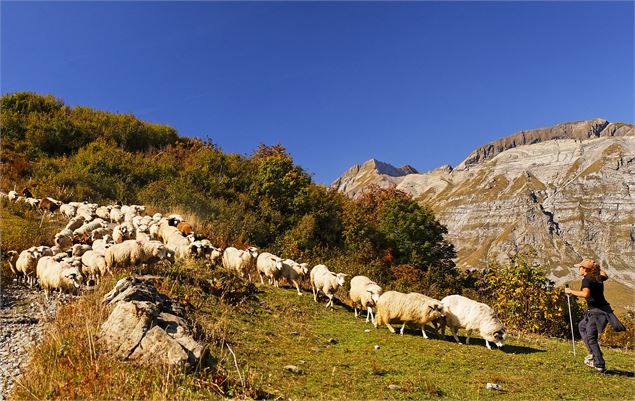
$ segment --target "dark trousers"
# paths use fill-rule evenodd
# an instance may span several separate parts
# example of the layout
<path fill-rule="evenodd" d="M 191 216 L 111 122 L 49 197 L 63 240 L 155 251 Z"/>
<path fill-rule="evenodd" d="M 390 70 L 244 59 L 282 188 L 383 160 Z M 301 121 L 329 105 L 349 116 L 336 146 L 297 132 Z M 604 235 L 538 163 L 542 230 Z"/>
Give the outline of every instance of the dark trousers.
<path fill-rule="evenodd" d="M 598 342 L 598 338 L 605 328 L 608 322 L 608 318 L 605 312 L 599 311 L 594 312 L 590 310 L 585 313 L 584 319 L 579 323 L 578 327 L 583 341 L 588 350 L 594 357 L 594 366 L 597 368 L 605 368 L 605 361 Z"/>

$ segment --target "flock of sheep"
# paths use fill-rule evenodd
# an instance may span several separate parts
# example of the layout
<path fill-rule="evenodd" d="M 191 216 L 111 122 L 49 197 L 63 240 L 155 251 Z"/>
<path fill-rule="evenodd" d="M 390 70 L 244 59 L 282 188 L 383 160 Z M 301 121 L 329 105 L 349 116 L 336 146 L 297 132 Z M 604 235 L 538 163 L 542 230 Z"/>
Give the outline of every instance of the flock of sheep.
<path fill-rule="evenodd" d="M 8 251 L 9 266 L 18 279 L 32 286 L 38 282 L 48 300 L 50 290 L 77 292 L 86 279 L 98 284 L 101 277 L 118 267 L 128 267 L 154 263 L 162 260 L 205 259 L 250 280 L 254 271 L 259 275 L 261 283 L 267 282 L 277 287 L 282 279 L 295 286 L 298 295 L 303 295 L 300 286 L 302 280 L 309 272 L 309 265 L 282 258 L 267 252 L 259 252 L 255 246 L 242 250 L 230 246 L 223 250 L 212 245 L 209 240 L 195 235 L 190 224 L 175 214 L 165 217 L 161 214 L 143 215 L 145 207 L 137 205 L 118 205 L 100 206 L 96 204 L 75 202 L 63 203 L 52 198 L 36 199 L 26 187 L 21 195 L 14 191 L 8 193 L 0 192 L 0 196 L 14 202 L 24 201 L 41 210 L 43 214 L 57 212 L 69 219 L 68 225 L 54 236 L 54 246 L 32 247 L 21 252 Z M 424 338 L 428 338 L 424 329 L 425 324 L 432 324 L 444 334 L 447 325 L 450 329 L 454 338 L 458 343 L 457 331 L 460 327 L 467 331 L 466 344 L 472 331 L 477 329 L 490 350 L 490 341 L 502 348 L 506 334 L 505 326 L 489 306 L 459 295 L 453 295 L 437 300 L 419 293 L 384 292 L 378 284 L 364 276 L 355 276 L 350 281 L 349 296 L 357 318 L 359 309 L 367 311 L 366 322 L 371 321 L 375 327 L 385 324 L 391 332 L 396 333 L 391 323 L 401 322 L 401 335 L 408 324 L 420 327 Z M 310 281 L 315 302 L 321 292 L 328 298 L 327 307 L 334 307 L 334 297 L 339 288 L 345 285 L 347 274 L 332 272 L 326 265 L 316 265 L 310 271 Z"/>

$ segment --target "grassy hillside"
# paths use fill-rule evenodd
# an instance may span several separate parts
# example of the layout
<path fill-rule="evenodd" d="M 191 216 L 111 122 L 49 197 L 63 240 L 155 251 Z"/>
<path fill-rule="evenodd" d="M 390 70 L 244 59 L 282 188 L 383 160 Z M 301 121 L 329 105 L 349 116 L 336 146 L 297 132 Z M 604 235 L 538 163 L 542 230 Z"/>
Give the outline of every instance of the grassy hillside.
<path fill-rule="evenodd" d="M 582 364 L 583 344 L 577 343 L 578 356 L 574 358 L 571 352 L 571 344 L 564 341 L 537 337 L 521 339 L 511 338 L 504 351 L 488 350 L 480 338 L 467 345 L 460 345 L 451 340 L 438 337 L 424 340 L 418 330 L 411 329 L 404 336 L 392 335 L 384 327 L 376 330 L 362 319 L 355 320 L 352 312 L 342 304 L 332 311 L 314 302 L 311 295 L 299 297 L 290 289 L 274 289 L 267 287 L 259 296 L 259 302 L 231 323 L 235 333 L 235 351 L 242 369 L 248 372 L 255 385 L 276 396 L 293 399 L 599 399 L 628 399 L 633 397 L 633 354 L 612 350 L 605 351 L 610 373 L 601 375 Z M 282 369 L 287 364 L 297 365 L 305 372 L 301 375 L 295 375 Z M 494 392 L 484 389 L 487 382 L 500 383 L 504 392 Z M 390 390 L 389 385 L 397 385 L 400 389 Z M 336 344 L 328 343 L 331 338 L 336 339 Z"/>
<path fill-rule="evenodd" d="M 217 364 L 188 373 L 171 371 L 167 369 L 137 367 L 125 362 L 113 361 L 101 352 L 95 338 L 107 310 L 98 300 L 112 285 L 116 278 L 110 279 L 93 294 L 88 294 L 63 309 L 44 342 L 35 351 L 31 368 L 11 395 L 12 399 L 55 398 L 100 399 L 203 399 L 216 398 L 357 399 L 632 399 L 635 382 L 633 375 L 633 353 L 610 349 L 604 350 L 609 373 L 600 374 L 583 365 L 584 350 L 581 342 L 577 343 L 578 355 L 574 359 L 569 341 L 539 337 L 510 338 L 505 350 L 488 350 L 480 338 L 473 339 L 470 345 L 460 345 L 451 340 L 432 335 L 430 340 L 423 339 L 419 331 L 411 329 L 403 336 L 390 334 L 386 328 L 375 329 L 361 319 L 357 319 L 346 305 L 336 304 L 336 310 L 327 310 L 323 303 L 314 303 L 310 293 L 299 296 L 290 288 L 277 289 L 259 285 L 256 293 L 233 306 L 222 302 L 209 291 L 217 282 L 212 278 L 218 273 L 196 265 L 182 265 L 155 272 L 165 276 L 157 282 L 161 291 L 190 306 L 200 334 Z M 487 382 L 499 383 L 503 390 L 494 392 L 485 388 Z M 298 366 L 303 372 L 297 375 L 283 368 L 289 364 Z"/>

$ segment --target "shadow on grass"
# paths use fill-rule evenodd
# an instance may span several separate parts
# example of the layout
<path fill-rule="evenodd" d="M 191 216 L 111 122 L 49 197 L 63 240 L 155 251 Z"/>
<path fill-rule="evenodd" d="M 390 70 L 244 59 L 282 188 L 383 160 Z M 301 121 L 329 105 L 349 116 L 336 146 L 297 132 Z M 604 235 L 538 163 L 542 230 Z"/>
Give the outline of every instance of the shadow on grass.
<path fill-rule="evenodd" d="M 533 348 L 525 346 L 515 345 L 505 345 L 503 349 L 498 349 L 495 345 L 490 342 L 492 348 L 492 352 L 498 351 L 511 354 L 528 354 L 546 352 L 545 350 Z M 456 342 L 451 335 L 442 335 L 426 325 L 426 333 L 431 339 L 444 340 L 456 344 Z M 465 344 L 466 336 L 458 336 L 460 341 L 461 345 L 482 347 L 486 347 L 484 339 L 480 338 L 470 337 L 470 344 Z M 404 335 L 422 336 L 420 329 L 413 329 L 407 327 L 404 331 Z M 400 325 L 393 325 L 398 333 Z"/>
<path fill-rule="evenodd" d="M 605 372 L 602 374 L 616 376 L 631 377 L 631 378 L 635 377 L 635 373 L 633 371 L 613 370 L 610 369 Z"/>

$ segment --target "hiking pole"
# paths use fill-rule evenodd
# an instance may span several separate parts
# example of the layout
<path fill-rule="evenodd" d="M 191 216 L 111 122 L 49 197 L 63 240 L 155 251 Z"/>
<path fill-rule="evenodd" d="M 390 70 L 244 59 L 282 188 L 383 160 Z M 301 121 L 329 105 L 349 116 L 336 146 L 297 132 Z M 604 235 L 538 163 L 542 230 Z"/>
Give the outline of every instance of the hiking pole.
<path fill-rule="evenodd" d="M 574 337 L 574 333 L 572 316 L 571 312 L 570 295 L 571 294 L 565 294 L 567 295 L 568 307 L 569 316 L 570 320 L 570 324 L 572 336 L 572 346 L 574 358 L 576 355 L 575 344 Z M 569 289 L 569 287 L 568 283 L 564 286 Z"/>

